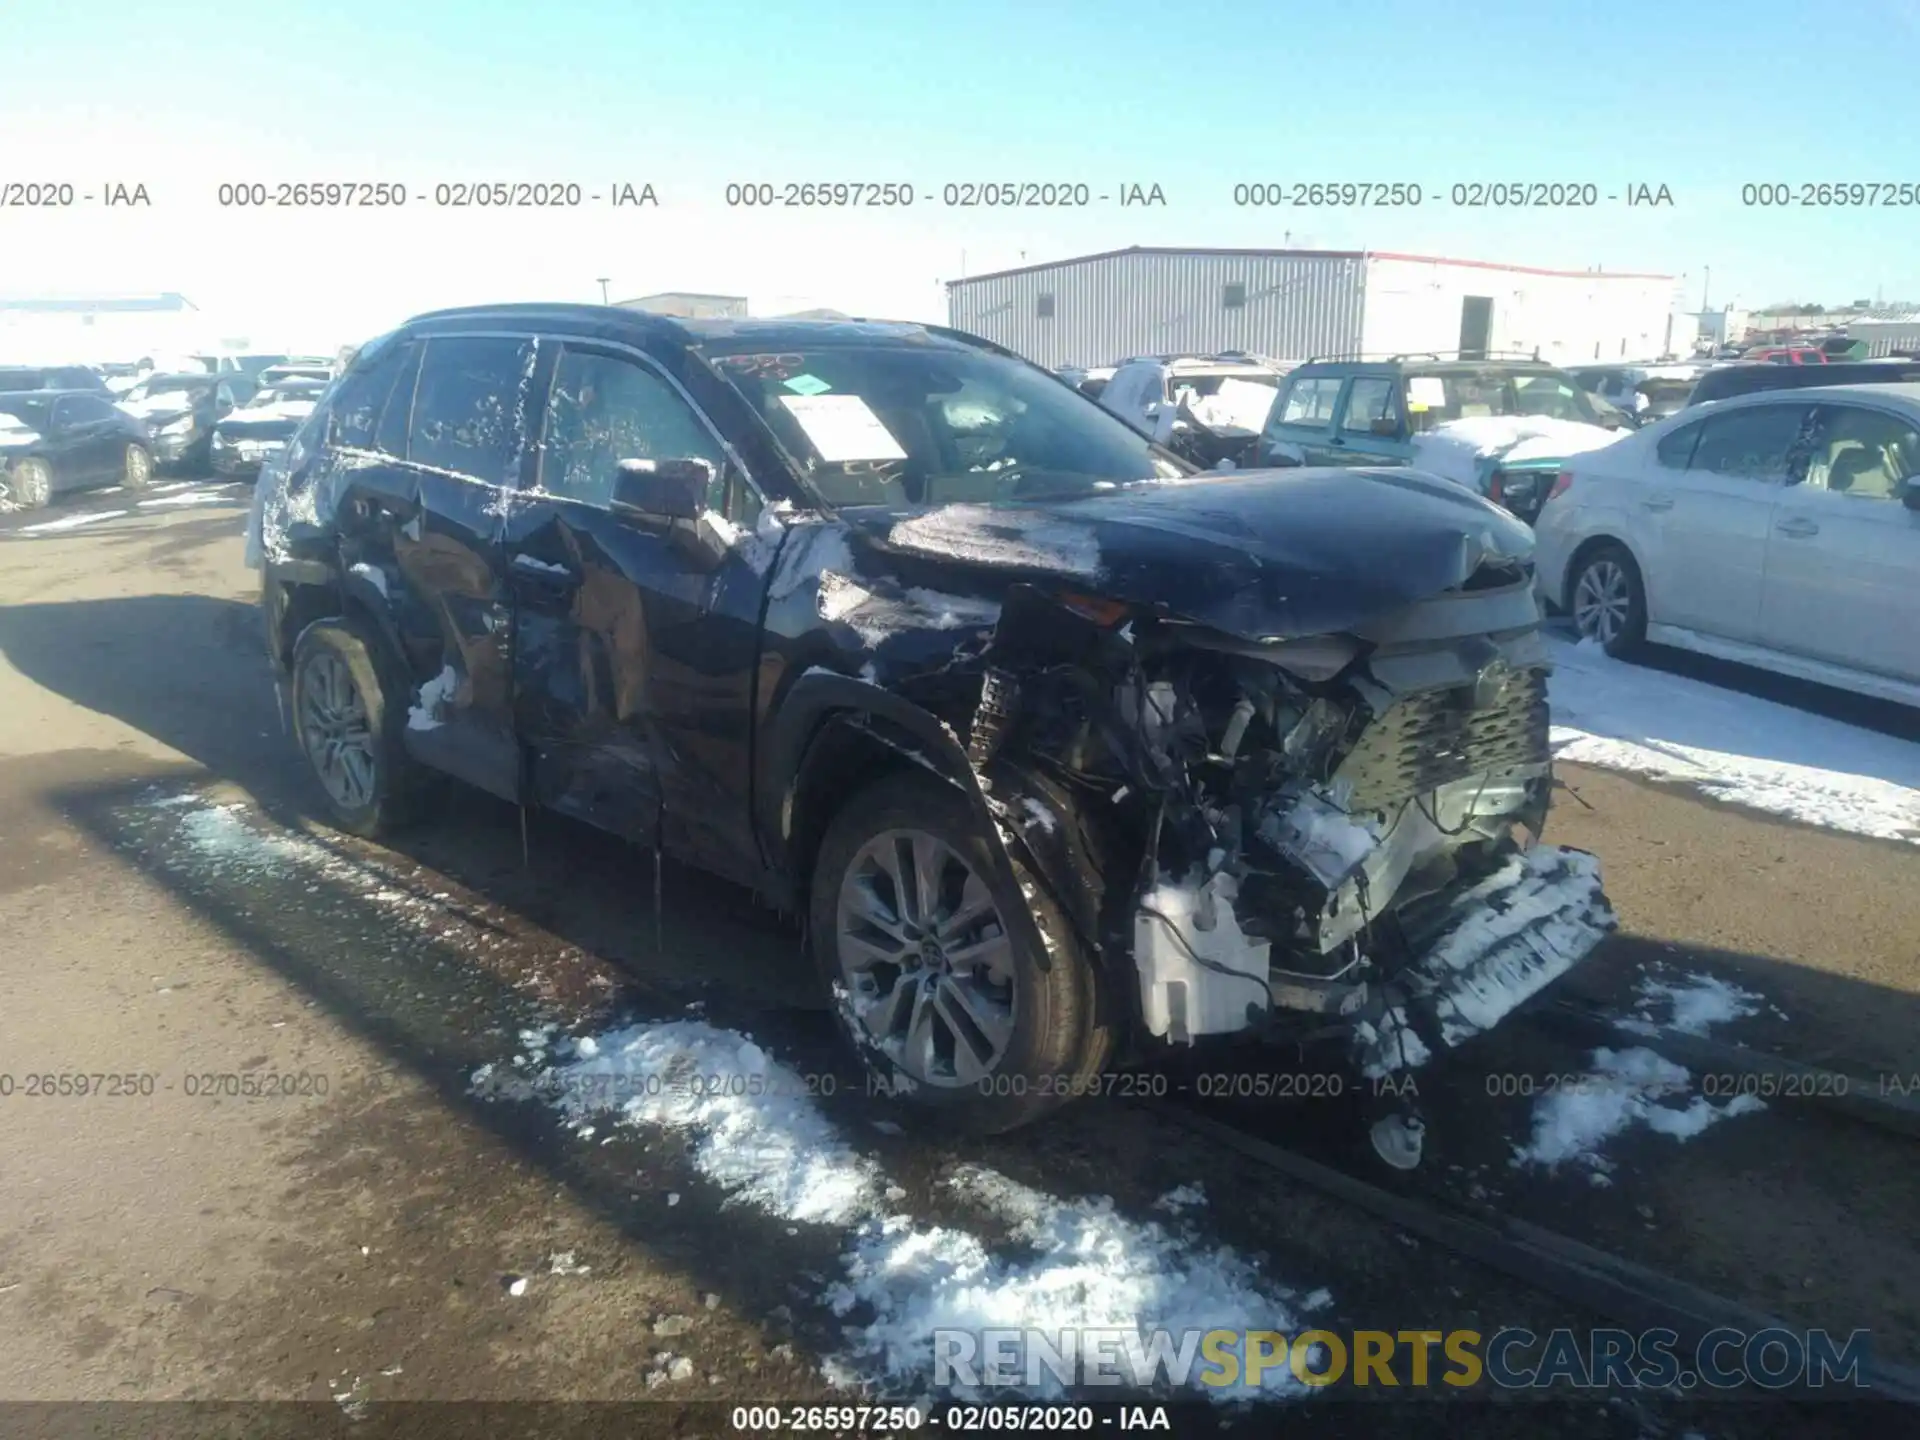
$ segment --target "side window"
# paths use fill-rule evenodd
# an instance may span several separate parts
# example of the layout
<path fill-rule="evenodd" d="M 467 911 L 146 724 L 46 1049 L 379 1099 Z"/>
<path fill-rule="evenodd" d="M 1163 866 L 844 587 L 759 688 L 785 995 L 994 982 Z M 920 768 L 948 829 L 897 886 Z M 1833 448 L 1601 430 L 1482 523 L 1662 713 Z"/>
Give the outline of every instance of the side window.
<path fill-rule="evenodd" d="M 601 506 L 608 504 L 618 463 L 626 459 L 701 458 L 713 464 L 717 476 L 708 496 L 708 507 L 725 514 L 728 468 L 724 449 L 668 380 L 646 366 L 626 358 L 572 347 L 563 350 L 556 364 L 548 398 L 540 459 L 539 488 L 551 494 Z"/>
<path fill-rule="evenodd" d="M 377 425 L 373 434 L 373 447 L 384 453 L 399 457 L 405 457 L 424 345 L 411 343 L 401 349 L 395 368 L 397 372 L 384 387 L 384 397 L 377 397 Z"/>
<path fill-rule="evenodd" d="M 112 406 L 106 402 L 91 396 L 70 396 L 63 403 L 72 407 L 72 413 L 75 421 L 96 422 L 115 418 L 115 412 Z"/>
<path fill-rule="evenodd" d="M 1337 398 L 1345 381 L 1340 376 L 1299 377 L 1292 382 L 1285 400 L 1279 410 L 1279 424 L 1325 425 L 1331 422 Z"/>
<path fill-rule="evenodd" d="M 1821 406 L 1807 472 L 1808 485 L 1859 498 L 1886 500 L 1899 499 L 1904 481 L 1920 472 L 1920 434 L 1913 425 L 1889 413 L 1857 406 Z"/>
<path fill-rule="evenodd" d="M 1715 416 L 1702 421 L 1702 433 L 1688 469 L 1760 481 L 1786 479 L 1794 450 L 1801 442 L 1810 417 L 1810 407 L 1800 404 L 1764 404 Z"/>
<path fill-rule="evenodd" d="M 1374 422 L 1382 420 L 1397 421 L 1394 399 L 1395 386 L 1392 379 L 1384 377 L 1355 378 L 1350 391 L 1342 426 L 1343 431 L 1358 433 L 1372 433 Z"/>
<path fill-rule="evenodd" d="M 51 423 L 55 430 L 65 430 L 83 422 L 84 417 L 73 397 L 62 397 L 55 402 L 51 410 Z"/>
<path fill-rule="evenodd" d="M 1681 470 L 1688 468 L 1704 427 L 1701 422 L 1677 428 L 1659 441 L 1655 451 L 1657 463 L 1666 469 Z"/>
<path fill-rule="evenodd" d="M 500 337 L 452 337 L 427 341 L 412 411 L 407 460 L 496 485 L 512 484 L 521 447 L 519 399 L 534 347 L 532 340 Z"/>
<path fill-rule="evenodd" d="M 377 424 L 405 350 L 412 347 L 389 345 L 351 369 L 341 379 L 330 406 L 330 443 L 360 449 L 372 448 Z"/>

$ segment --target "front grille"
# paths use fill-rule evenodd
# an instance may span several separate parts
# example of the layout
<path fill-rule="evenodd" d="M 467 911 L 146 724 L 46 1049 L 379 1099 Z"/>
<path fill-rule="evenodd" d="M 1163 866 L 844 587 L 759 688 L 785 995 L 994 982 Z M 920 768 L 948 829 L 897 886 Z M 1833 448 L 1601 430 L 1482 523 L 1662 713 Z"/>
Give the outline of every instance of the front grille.
<path fill-rule="evenodd" d="M 1356 812 L 1389 809 L 1415 796 L 1455 780 L 1543 763 L 1550 758 L 1546 670 L 1514 671 L 1496 684 L 1480 686 L 1482 705 L 1475 709 L 1475 686 L 1417 692 L 1396 702 L 1367 727 L 1332 778 L 1352 787 L 1348 808 Z"/>

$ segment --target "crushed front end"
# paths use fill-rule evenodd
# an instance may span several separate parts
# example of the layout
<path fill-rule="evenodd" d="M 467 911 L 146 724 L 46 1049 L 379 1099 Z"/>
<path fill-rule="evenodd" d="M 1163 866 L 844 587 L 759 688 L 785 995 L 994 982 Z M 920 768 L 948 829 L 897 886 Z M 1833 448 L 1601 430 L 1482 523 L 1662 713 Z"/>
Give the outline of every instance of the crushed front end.
<path fill-rule="evenodd" d="M 1309 638 L 1254 639 L 1095 598 L 1015 588 L 988 652 L 976 757 L 1008 836 L 1038 847 L 1074 830 L 1082 876 L 1099 894 L 1101 945 L 1114 973 L 1137 976 L 1139 1028 L 1165 1044 L 1248 1031 L 1342 1042 L 1358 1070 L 1376 1079 L 1409 1069 L 1487 1029 L 1586 957 L 1615 923 L 1592 855 L 1539 843 L 1552 789 L 1545 649 L 1527 563 L 1491 558 L 1459 586 L 1349 632 Z"/>

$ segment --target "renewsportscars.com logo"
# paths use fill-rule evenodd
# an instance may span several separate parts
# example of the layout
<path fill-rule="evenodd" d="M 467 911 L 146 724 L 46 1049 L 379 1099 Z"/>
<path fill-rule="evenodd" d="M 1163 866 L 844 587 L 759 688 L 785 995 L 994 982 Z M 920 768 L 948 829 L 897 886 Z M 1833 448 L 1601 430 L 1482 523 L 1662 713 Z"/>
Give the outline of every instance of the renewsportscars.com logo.
<path fill-rule="evenodd" d="M 933 1331 L 935 1384 L 981 1390 L 1000 1387 L 1045 1393 L 1095 1386 L 1149 1389 L 1200 1387 L 1265 1393 L 1297 1387 L 1466 1388 L 1487 1384 L 1501 1389 L 1788 1388 L 1864 1387 L 1861 1371 L 1869 1356 L 1870 1332 L 1717 1329 L 1686 1348 L 1675 1330 L 1557 1329 L 1541 1334 L 1524 1329 L 1305 1330 L 1291 1336 L 1277 1331 L 1007 1328 Z"/>

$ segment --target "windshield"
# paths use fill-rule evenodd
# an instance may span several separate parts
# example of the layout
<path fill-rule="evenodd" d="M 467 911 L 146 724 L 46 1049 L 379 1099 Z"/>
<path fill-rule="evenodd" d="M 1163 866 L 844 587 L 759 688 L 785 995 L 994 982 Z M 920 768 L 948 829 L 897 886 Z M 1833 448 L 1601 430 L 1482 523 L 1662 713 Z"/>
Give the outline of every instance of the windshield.
<path fill-rule="evenodd" d="M 1549 369 L 1487 366 L 1408 373 L 1406 381 L 1408 406 L 1412 427 L 1417 433 L 1451 420 L 1487 416 L 1524 415 L 1596 424 L 1601 420 L 1588 394 L 1569 375 Z"/>
<path fill-rule="evenodd" d="M 999 503 L 1085 496 L 1126 483 L 1179 477 L 1190 472 L 1149 440 L 1045 373 L 1006 358 L 978 351 L 877 344 L 794 352 L 717 355 L 710 362 L 765 421 L 824 501 L 835 506 Z"/>
<path fill-rule="evenodd" d="M 264 388 L 242 405 L 243 409 L 266 408 L 292 402 L 314 402 L 324 388 L 322 384 L 311 381 L 298 381 L 280 385 L 274 385 Z"/>

